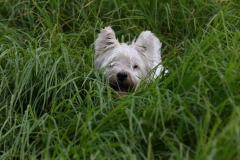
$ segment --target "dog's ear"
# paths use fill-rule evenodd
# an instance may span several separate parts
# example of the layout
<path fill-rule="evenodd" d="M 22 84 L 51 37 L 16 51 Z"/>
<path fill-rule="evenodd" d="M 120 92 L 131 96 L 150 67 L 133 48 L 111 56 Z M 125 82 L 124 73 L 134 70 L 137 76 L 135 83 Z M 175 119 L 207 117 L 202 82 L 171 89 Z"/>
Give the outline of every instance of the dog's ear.
<path fill-rule="evenodd" d="M 115 47 L 119 44 L 118 40 L 116 39 L 115 34 L 113 30 L 110 26 L 108 26 L 101 30 L 94 44 L 95 48 L 95 52 L 96 54 L 100 54 L 105 52 L 109 49 Z"/>
<path fill-rule="evenodd" d="M 154 36 L 154 34 L 149 31 L 145 31 L 141 33 L 134 45 L 135 48 L 144 59 L 145 57 L 145 63 L 148 69 L 149 67 L 150 69 L 150 70 L 156 67 L 157 67 L 154 77 L 158 76 L 163 69 L 163 66 L 158 64 L 162 61 L 161 58 L 161 48 L 162 44 L 156 36 Z"/>
<path fill-rule="evenodd" d="M 111 27 L 105 27 L 105 28 L 101 30 L 98 36 L 98 37 L 94 43 L 95 51 L 95 63 L 99 71 L 101 69 L 107 64 L 103 62 L 106 62 L 107 56 L 108 58 L 110 53 L 111 55 L 111 52 L 108 52 L 109 50 L 114 48 L 118 45 L 120 45 L 120 44 L 116 38 L 115 36 L 115 32 L 113 31 Z"/>
<path fill-rule="evenodd" d="M 135 49 L 144 57 L 149 61 L 147 62 L 154 63 L 160 63 L 161 61 L 161 54 L 160 56 L 161 51 L 160 51 L 162 44 L 159 40 L 152 32 L 148 31 L 143 31 L 145 32 L 142 32 L 136 41 L 134 45 Z"/>

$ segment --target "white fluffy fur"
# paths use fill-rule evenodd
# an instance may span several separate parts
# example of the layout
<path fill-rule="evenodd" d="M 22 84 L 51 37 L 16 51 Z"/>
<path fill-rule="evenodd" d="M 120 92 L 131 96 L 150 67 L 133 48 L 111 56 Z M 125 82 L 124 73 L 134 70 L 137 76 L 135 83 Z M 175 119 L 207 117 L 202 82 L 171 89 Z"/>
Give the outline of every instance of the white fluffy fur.
<path fill-rule="evenodd" d="M 161 72 L 163 70 L 163 66 L 158 64 L 161 62 L 161 51 L 160 51 L 162 44 L 157 37 L 156 37 L 149 31 L 145 31 L 140 34 L 136 41 L 133 41 L 131 45 L 125 43 L 121 43 L 117 40 L 114 32 L 111 27 L 106 27 L 102 29 L 95 42 L 95 63 L 99 71 L 105 69 L 104 73 L 109 81 L 109 85 L 117 91 L 117 92 L 125 94 L 127 92 L 133 92 L 137 87 L 141 79 L 145 79 L 150 71 L 154 68 L 157 67 L 154 77 L 158 76 Z"/>

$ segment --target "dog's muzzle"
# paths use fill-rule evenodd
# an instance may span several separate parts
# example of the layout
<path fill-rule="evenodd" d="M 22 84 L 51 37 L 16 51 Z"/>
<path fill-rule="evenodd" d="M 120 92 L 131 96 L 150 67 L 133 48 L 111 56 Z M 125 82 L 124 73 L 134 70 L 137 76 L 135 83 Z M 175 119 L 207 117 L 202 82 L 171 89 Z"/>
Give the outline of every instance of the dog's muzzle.
<path fill-rule="evenodd" d="M 115 82 L 111 82 L 110 84 L 110 88 L 111 87 L 116 91 L 121 94 L 126 94 L 128 92 L 133 92 L 135 88 L 135 87 L 130 77 L 127 72 L 124 72 L 122 71 L 117 73 Z"/>
<path fill-rule="evenodd" d="M 119 82 L 123 82 L 128 78 L 128 74 L 125 72 L 121 72 L 117 73 L 116 77 L 117 75 L 117 81 Z"/>

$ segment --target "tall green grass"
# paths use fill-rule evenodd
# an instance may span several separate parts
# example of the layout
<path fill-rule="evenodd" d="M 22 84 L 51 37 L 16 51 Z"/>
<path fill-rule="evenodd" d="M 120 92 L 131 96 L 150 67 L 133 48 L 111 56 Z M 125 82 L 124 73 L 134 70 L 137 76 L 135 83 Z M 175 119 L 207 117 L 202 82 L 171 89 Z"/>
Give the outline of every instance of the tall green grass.
<path fill-rule="evenodd" d="M 99 1 L 81 0 L 66 1 L 62 0 L 46 1 L 16 1 L 0 1 L 0 159 L 169 159 L 224 159 L 240 159 L 240 40 L 240 5 L 238 1 L 196 1 L 182 0 L 178 1 L 156 0 L 149 1 L 139 0 L 104 0 Z M 163 64 L 170 72 L 166 75 L 158 78 L 149 84 L 142 84 L 135 93 L 131 93 L 126 97 L 117 98 L 111 88 L 104 83 L 104 77 L 96 71 L 93 61 L 94 55 L 93 43 L 100 29 L 111 24 L 120 41 L 130 41 L 144 30 L 151 30 L 163 43 L 162 53 Z"/>

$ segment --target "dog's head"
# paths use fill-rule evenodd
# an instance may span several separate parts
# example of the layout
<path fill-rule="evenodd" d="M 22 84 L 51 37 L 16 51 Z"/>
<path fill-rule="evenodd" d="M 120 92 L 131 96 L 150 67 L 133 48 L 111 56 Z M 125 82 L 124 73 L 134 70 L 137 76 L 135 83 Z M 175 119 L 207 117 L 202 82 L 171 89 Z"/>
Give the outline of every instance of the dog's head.
<path fill-rule="evenodd" d="M 119 43 L 115 36 L 115 34 L 111 27 L 107 27 L 102 29 L 95 42 L 95 63 L 99 71 L 105 68 L 104 72 L 105 76 L 108 80 L 110 86 L 120 94 L 124 94 L 127 92 L 133 92 L 137 87 L 141 79 L 145 79 L 150 71 L 155 67 L 161 62 L 160 47 L 161 49 L 161 42 L 149 31 L 142 32 L 136 41 L 133 41 L 131 45 L 124 43 Z M 156 71 L 156 75 L 160 74 L 161 69 L 161 65 Z"/>

